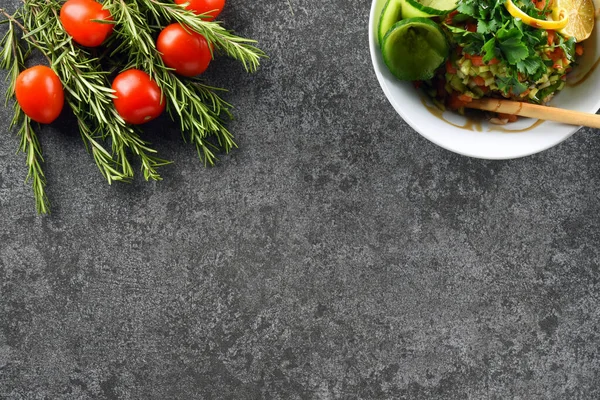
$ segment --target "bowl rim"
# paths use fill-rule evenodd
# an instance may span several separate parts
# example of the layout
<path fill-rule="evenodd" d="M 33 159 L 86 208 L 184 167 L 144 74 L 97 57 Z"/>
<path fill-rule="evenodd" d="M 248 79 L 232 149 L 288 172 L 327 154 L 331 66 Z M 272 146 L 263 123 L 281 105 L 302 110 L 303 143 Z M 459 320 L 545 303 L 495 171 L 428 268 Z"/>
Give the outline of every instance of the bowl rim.
<path fill-rule="evenodd" d="M 399 106 L 393 97 L 376 62 L 379 50 L 378 41 L 374 32 L 379 19 L 375 17 L 375 10 L 379 2 L 386 0 L 372 0 L 369 16 L 368 35 L 371 63 L 379 84 L 385 95 L 388 101 L 402 118 L 412 129 L 431 142 L 438 146 L 454 153 L 473 158 L 489 160 L 504 160 L 515 159 L 525 157 L 539 153 L 554 147 L 568 139 L 583 127 L 581 126 L 574 126 L 557 139 L 549 142 L 538 148 L 527 151 L 518 152 L 518 150 L 513 154 L 508 155 L 488 156 L 482 156 L 474 152 L 466 151 L 449 146 L 436 139 L 436 136 L 429 133 L 421 129 L 414 119 Z M 595 106 L 597 111 L 600 107 L 600 95 Z"/>

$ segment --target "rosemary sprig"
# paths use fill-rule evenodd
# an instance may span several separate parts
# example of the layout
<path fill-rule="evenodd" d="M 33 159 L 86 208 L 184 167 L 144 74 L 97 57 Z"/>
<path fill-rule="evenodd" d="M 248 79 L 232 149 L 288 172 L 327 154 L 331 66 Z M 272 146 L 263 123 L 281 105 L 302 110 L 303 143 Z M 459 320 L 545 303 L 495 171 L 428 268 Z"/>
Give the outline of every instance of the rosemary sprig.
<path fill-rule="evenodd" d="M 0 13 L 10 18 L 7 19 L 8 27 L 7 32 L 0 42 L 0 46 L 2 47 L 2 51 L 0 54 L 0 68 L 4 69 L 8 71 L 7 79 L 9 83 L 5 96 L 7 104 L 14 94 L 14 85 L 19 74 L 24 67 L 26 56 L 29 51 L 29 47 L 25 48 L 25 44 L 19 40 L 16 27 L 17 21 L 4 10 L 0 8 Z"/>
<path fill-rule="evenodd" d="M 266 53 L 254 46 L 256 41 L 238 36 L 224 28 L 219 22 L 208 21 L 187 10 L 181 6 L 174 3 L 167 3 L 156 0 L 140 0 L 150 13 L 158 22 L 163 21 L 171 21 L 178 22 L 188 27 L 192 30 L 203 35 L 207 40 L 223 51 L 230 57 L 234 58 L 242 63 L 247 72 L 254 72 L 258 69 L 261 58 L 266 57 Z"/>
<path fill-rule="evenodd" d="M 66 102 L 73 111 L 83 143 L 92 156 L 98 168 L 109 184 L 115 181 L 130 181 L 135 173 L 128 157 L 132 154 L 139 158 L 145 180 L 161 180 L 158 168 L 170 162 L 156 156 L 157 152 L 141 136 L 140 130 L 127 124 L 115 109 L 113 102 L 114 95 L 110 83 L 111 74 L 134 67 L 146 71 L 158 84 L 166 97 L 168 114 L 180 125 L 183 136 L 195 145 L 200 159 L 206 164 L 215 164 L 217 151 L 229 151 L 236 146 L 232 134 L 225 128 L 223 117 L 231 118 L 231 105 L 219 96 L 223 89 L 213 87 L 196 78 L 182 78 L 164 65 L 154 41 L 159 31 L 170 23 L 178 22 L 203 35 L 219 51 L 241 62 L 247 72 L 257 71 L 260 59 L 267 56 L 255 46 L 255 41 L 240 37 L 222 27 L 220 23 L 207 21 L 204 16 L 198 16 L 181 6 L 156 0 L 105 0 L 103 4 L 113 16 L 114 32 L 101 49 L 86 50 L 77 45 L 63 29 L 59 16 L 63 0 L 24 0 L 21 7 L 13 16 L 0 9 L 8 24 L 8 31 L 0 43 L 0 67 L 8 70 L 9 88 L 7 92 L 7 100 L 14 96 L 14 85 L 18 75 L 25 67 L 25 59 L 34 50 L 39 51 L 59 77 L 64 87 Z M 32 180 L 38 212 L 48 213 L 48 201 L 44 192 L 45 178 L 41 167 L 43 160 L 40 144 L 31 126 L 31 121 L 16 104 L 13 125 L 18 125 L 21 142 L 20 149 L 26 152 L 29 171 L 28 178 Z"/>
<path fill-rule="evenodd" d="M 156 156 L 156 151 L 140 138 L 138 133 L 121 118 L 114 108 L 112 101 L 113 96 L 108 78 L 109 72 L 103 70 L 99 59 L 91 57 L 89 53 L 76 46 L 63 29 L 58 16 L 61 4 L 54 0 L 28 0 L 24 6 L 25 14 L 29 17 L 25 25 L 33 28 L 25 37 L 34 37 L 38 45 L 32 44 L 50 57 L 52 66 L 59 76 L 67 92 L 67 101 L 78 120 L 81 135 L 87 148 L 91 149 L 94 159 L 102 174 L 110 184 L 113 181 L 129 181 L 133 176 L 133 169 L 127 156 L 126 148 L 130 150 L 141 159 L 141 166 L 145 179 L 160 180 L 161 178 L 156 169 L 169 162 Z M 112 156 L 99 142 L 109 137 L 112 144 Z"/>
<path fill-rule="evenodd" d="M 226 30 L 218 23 L 206 21 L 194 14 L 175 4 L 162 3 L 154 0 L 141 0 L 133 5 L 120 0 L 108 0 L 105 5 L 116 19 L 122 22 L 115 27 L 115 34 L 112 40 L 119 43 L 111 56 L 128 55 L 128 66 L 145 70 L 158 83 L 167 99 L 167 110 L 172 119 L 179 122 L 182 132 L 187 134 L 190 140 L 196 147 L 200 159 L 206 164 L 213 165 L 217 159 L 215 151 L 221 149 L 227 153 L 236 146 L 233 136 L 225 127 L 221 115 L 231 116 L 230 105 L 216 93 L 223 90 L 203 84 L 199 79 L 184 79 L 174 74 L 164 65 L 156 48 L 152 36 L 153 31 L 148 31 L 147 26 L 164 26 L 170 22 L 177 21 L 205 36 L 207 40 L 225 51 L 227 55 L 239 60 L 249 72 L 255 71 L 261 57 L 265 57 L 264 53 L 253 45 L 254 41 L 237 36 Z M 207 139 L 211 136 L 216 138 L 216 145 Z M 148 24 L 149 19 L 154 24 Z"/>
<path fill-rule="evenodd" d="M 21 142 L 19 147 L 22 152 L 26 153 L 27 157 L 28 174 L 26 180 L 31 181 L 38 214 L 49 214 L 49 201 L 45 192 L 46 180 L 42 167 L 43 159 L 41 146 L 37 136 L 32 128 L 30 119 L 19 110 L 14 122 L 17 123 L 20 121 L 20 125 L 18 133 L 21 139 Z"/>
<path fill-rule="evenodd" d="M 18 133 L 20 140 L 19 151 L 26 153 L 26 163 L 28 170 L 26 181 L 31 181 L 37 211 L 41 214 L 45 214 L 49 213 L 49 201 L 45 191 L 46 179 L 42 168 L 43 158 L 41 145 L 37 136 L 32 127 L 31 120 L 21 110 L 19 106 L 15 102 L 14 107 L 14 114 L 10 127 L 19 126 Z M 6 103 L 10 100 L 14 93 L 14 85 L 17 77 L 24 68 L 26 55 L 29 51 L 27 47 L 19 41 L 15 21 L 8 19 L 8 31 L 0 42 L 2 49 L 0 56 L 0 68 L 7 69 L 8 73 L 9 85 L 6 96 Z M 3 9 L 1 12 L 5 13 Z"/>

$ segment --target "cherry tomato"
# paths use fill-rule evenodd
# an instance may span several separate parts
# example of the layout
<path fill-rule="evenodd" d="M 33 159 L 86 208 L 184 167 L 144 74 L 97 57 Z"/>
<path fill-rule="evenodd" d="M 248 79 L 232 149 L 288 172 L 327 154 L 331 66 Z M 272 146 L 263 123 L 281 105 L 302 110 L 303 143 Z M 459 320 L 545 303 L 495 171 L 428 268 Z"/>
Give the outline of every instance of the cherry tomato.
<path fill-rule="evenodd" d="M 185 8 L 197 14 L 205 14 L 210 17 L 206 19 L 210 21 L 219 15 L 223 9 L 225 4 L 225 0 L 175 0 L 175 4 L 181 5 L 187 3 L 189 4 Z"/>
<path fill-rule="evenodd" d="M 94 22 L 91 20 L 103 20 L 112 21 L 112 17 L 109 11 L 103 8 L 102 4 L 92 0 L 67 0 L 63 5 L 60 11 L 60 20 L 67 33 L 72 36 L 74 41 L 83 46 L 90 47 L 100 46 L 111 33 L 113 29 L 113 24 Z"/>
<path fill-rule="evenodd" d="M 59 78 L 53 70 L 45 66 L 35 66 L 22 71 L 18 76 L 15 83 L 15 93 L 17 101 L 24 113 L 33 120 L 40 123 L 48 124 L 52 122 L 58 117 L 62 110 L 64 103 L 64 93 L 62 84 Z"/>
<path fill-rule="evenodd" d="M 212 58 L 211 50 L 207 41 L 204 36 L 185 28 L 178 23 L 173 23 L 164 28 L 159 35 L 157 39 L 157 48 L 161 55 L 162 59 L 166 66 L 174 68 L 177 73 L 184 76 L 191 77 L 200 74 L 206 70 Z"/>
<path fill-rule="evenodd" d="M 164 97 L 156 82 L 152 81 L 148 74 L 138 69 L 130 69 L 119 74 L 114 80 L 112 86 L 116 96 L 113 100 L 116 110 L 127 123 L 134 124 L 141 124 L 149 121 L 159 116 L 165 109 L 166 102 Z"/>

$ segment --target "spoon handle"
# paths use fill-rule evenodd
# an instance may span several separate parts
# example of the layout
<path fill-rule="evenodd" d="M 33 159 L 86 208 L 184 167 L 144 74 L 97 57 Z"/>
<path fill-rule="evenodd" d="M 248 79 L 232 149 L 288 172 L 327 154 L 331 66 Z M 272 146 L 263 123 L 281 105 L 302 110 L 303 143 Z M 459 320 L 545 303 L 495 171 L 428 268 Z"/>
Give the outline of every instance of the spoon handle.
<path fill-rule="evenodd" d="M 464 107 L 507 114 L 516 115 L 538 119 L 559 122 L 567 124 L 596 128 L 600 128 L 600 115 L 570 110 L 515 101 L 496 99 L 474 99 Z"/>

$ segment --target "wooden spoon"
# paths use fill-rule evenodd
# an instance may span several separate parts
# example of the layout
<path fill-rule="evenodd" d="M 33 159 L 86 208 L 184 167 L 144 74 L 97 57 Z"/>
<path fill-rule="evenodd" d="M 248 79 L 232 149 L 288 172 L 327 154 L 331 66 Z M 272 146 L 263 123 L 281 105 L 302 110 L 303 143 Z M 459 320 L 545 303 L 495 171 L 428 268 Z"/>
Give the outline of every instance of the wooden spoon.
<path fill-rule="evenodd" d="M 570 110 L 515 101 L 486 98 L 484 99 L 475 99 L 465 105 L 464 107 L 495 112 L 500 113 L 516 115 L 538 119 L 559 122 L 567 124 L 596 128 L 600 128 L 600 115 L 593 114 Z"/>

